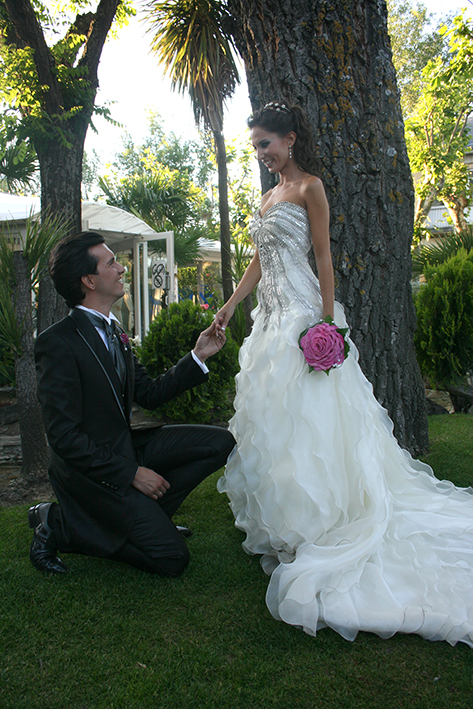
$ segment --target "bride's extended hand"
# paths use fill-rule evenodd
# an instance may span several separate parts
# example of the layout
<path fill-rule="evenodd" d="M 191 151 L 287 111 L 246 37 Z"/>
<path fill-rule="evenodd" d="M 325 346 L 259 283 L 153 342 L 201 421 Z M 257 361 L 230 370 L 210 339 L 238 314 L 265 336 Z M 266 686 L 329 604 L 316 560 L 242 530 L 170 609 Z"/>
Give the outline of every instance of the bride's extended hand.
<path fill-rule="evenodd" d="M 235 310 L 235 306 L 226 303 L 215 315 L 215 320 L 217 332 L 225 330 Z"/>

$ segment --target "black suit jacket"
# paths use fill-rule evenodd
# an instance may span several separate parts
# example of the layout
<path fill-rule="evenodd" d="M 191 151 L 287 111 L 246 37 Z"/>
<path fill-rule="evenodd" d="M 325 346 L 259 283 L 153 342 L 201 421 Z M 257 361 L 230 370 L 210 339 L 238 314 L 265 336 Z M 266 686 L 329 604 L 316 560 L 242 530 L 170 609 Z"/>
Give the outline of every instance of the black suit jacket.
<path fill-rule="evenodd" d="M 149 433 L 132 432 L 130 425 L 131 409 L 133 401 L 147 409 L 154 409 L 186 390 L 204 381 L 207 377 L 189 354 L 163 375 L 153 381 L 135 358 L 129 344 L 123 346 L 127 367 L 127 383 L 124 393 L 110 355 L 97 331 L 83 311 L 74 308 L 68 316 L 45 331 L 36 339 L 35 352 L 39 399 L 51 452 L 49 475 L 63 513 L 63 535 L 67 545 L 61 551 L 76 551 L 97 556 L 108 556 L 121 547 L 126 539 L 136 514 L 139 493 L 132 485 L 138 465 L 134 450 L 139 436 L 141 444 Z"/>

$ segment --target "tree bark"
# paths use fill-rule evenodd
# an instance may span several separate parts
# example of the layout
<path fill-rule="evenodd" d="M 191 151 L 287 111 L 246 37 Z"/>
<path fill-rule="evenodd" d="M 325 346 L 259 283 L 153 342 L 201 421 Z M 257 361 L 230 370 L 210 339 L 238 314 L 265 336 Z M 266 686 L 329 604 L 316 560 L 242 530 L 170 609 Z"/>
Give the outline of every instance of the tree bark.
<path fill-rule="evenodd" d="M 40 165 L 41 185 L 41 209 L 42 215 L 53 214 L 62 214 L 69 222 L 69 234 L 75 234 L 81 232 L 81 189 L 83 149 L 87 127 L 87 123 L 83 120 L 81 128 L 74 136 L 74 141 L 70 147 L 66 148 L 58 142 L 48 142 L 46 146 L 39 144 L 36 148 Z M 67 314 L 68 310 L 64 300 L 56 291 L 51 279 L 48 275 L 42 279 L 39 289 L 37 325 L 38 334 Z"/>
<path fill-rule="evenodd" d="M 381 404 L 387 408 L 400 444 L 416 455 L 427 448 L 428 436 L 424 389 L 413 346 L 415 315 L 410 286 L 411 270 L 410 248 L 413 234 L 414 194 L 405 144 L 402 116 L 387 29 L 387 9 L 383 0 L 247 0 L 229 0 L 229 8 L 236 21 L 236 43 L 245 61 L 252 107 L 257 110 L 270 100 L 285 100 L 303 107 L 317 132 L 324 181 L 331 209 L 332 252 L 336 274 L 336 296 L 345 306 L 353 338 L 360 352 L 360 363 Z"/>
<path fill-rule="evenodd" d="M 228 175 L 226 157 L 226 150 L 224 137 L 222 131 L 217 129 L 213 129 L 216 153 L 218 176 L 219 210 L 220 228 L 221 256 L 222 281 L 223 295 L 225 303 L 229 299 L 233 292 L 232 270 L 231 263 L 231 249 L 230 226 L 228 196 Z"/>
<path fill-rule="evenodd" d="M 27 483 L 37 483 L 46 481 L 49 458 L 49 451 L 43 425 L 40 405 L 36 393 L 36 381 L 34 355 L 33 322 L 32 318 L 30 273 L 27 260 L 22 251 L 16 251 L 13 255 L 13 262 L 15 278 L 15 312 L 16 322 L 22 333 L 21 340 L 21 356 L 15 356 L 15 363 L 16 389 L 22 452 L 22 468 L 21 475 Z"/>

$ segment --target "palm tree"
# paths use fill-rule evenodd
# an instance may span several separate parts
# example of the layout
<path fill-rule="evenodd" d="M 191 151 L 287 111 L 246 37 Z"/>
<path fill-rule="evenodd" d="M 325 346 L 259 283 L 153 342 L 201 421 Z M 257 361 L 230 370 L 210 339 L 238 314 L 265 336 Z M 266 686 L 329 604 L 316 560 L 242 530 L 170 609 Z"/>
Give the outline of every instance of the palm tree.
<path fill-rule="evenodd" d="M 224 27 L 231 19 L 226 10 L 218 0 L 167 0 L 158 3 L 152 0 L 147 4 L 150 30 L 154 34 L 151 46 L 171 78 L 173 87 L 182 93 L 189 92 L 197 125 L 202 124 L 213 132 L 218 170 L 222 281 L 224 299 L 228 299 L 233 291 L 231 268 L 230 233 L 228 198 L 226 152 L 223 131 L 223 108 L 225 100 L 231 96 L 239 79 L 238 71 L 232 54 L 233 40 Z"/>

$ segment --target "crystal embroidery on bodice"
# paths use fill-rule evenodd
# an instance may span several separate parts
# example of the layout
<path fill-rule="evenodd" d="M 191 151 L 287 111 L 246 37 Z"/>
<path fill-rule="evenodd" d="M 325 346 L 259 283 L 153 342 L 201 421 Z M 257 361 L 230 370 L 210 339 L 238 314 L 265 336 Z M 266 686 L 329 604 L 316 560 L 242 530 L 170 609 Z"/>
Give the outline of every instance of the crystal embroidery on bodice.
<path fill-rule="evenodd" d="M 321 298 L 318 282 L 309 264 L 309 254 L 312 248 L 309 220 L 306 210 L 301 206 L 290 202 L 280 201 L 269 207 L 262 217 L 257 211 L 250 225 L 250 233 L 258 250 L 261 267 L 261 277 L 258 287 L 258 301 L 264 312 L 265 328 L 271 315 L 275 314 L 279 323 L 280 317 L 295 305 L 303 312 L 314 316 L 320 310 Z"/>

